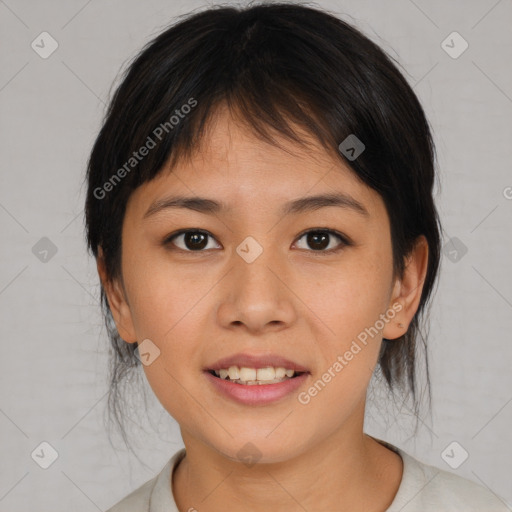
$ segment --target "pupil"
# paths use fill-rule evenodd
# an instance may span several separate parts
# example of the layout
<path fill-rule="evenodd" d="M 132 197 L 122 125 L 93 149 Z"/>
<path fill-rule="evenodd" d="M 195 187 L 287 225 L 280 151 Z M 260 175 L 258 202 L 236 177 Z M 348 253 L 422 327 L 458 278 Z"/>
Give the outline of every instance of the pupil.
<path fill-rule="evenodd" d="M 328 246 L 328 234 L 319 232 L 316 232 L 308 234 L 308 244 L 314 249 L 322 249 Z M 317 240 L 316 241 L 314 240 L 319 238 L 324 239 L 320 243 L 320 247 L 318 247 L 318 245 Z"/>
<path fill-rule="evenodd" d="M 207 240 L 205 235 L 201 233 L 194 232 L 190 232 L 185 234 L 185 241 L 187 248 L 192 249 L 202 249 L 207 245 L 206 240 Z"/>

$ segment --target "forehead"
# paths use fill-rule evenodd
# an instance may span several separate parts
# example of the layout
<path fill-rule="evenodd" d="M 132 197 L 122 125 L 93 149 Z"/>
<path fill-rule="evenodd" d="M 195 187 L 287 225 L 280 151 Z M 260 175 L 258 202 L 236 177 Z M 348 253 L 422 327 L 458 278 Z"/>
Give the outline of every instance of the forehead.
<path fill-rule="evenodd" d="M 225 176 L 249 178 L 248 174 L 262 175 L 266 172 L 272 174 L 281 168 L 284 172 L 279 175 L 285 181 L 292 177 L 296 181 L 314 174 L 322 175 L 335 165 L 339 166 L 341 162 L 331 154 L 309 133 L 294 123 L 293 128 L 301 139 L 302 143 L 294 142 L 272 128 L 267 128 L 269 134 L 276 144 L 263 140 L 254 127 L 248 126 L 246 121 L 240 119 L 240 115 L 229 110 L 223 104 L 214 113 L 191 161 L 189 168 L 203 170 L 211 168 L 212 164 L 218 165 L 218 170 L 223 172 Z M 347 174 L 351 173 L 347 167 Z M 233 171 L 233 175 L 228 174 Z"/>
<path fill-rule="evenodd" d="M 327 151 L 314 137 L 295 125 L 294 129 L 306 145 L 288 139 L 276 132 L 269 132 L 279 145 L 274 145 L 258 137 L 251 128 L 236 118 L 225 108 L 220 107 L 207 126 L 205 133 L 190 159 L 178 161 L 172 169 L 164 168 L 156 178 L 144 184 L 133 192 L 128 205 L 138 218 L 142 218 L 154 202 L 171 195 L 208 197 L 228 205 L 230 210 L 245 210 L 248 206 L 276 210 L 289 200 L 312 195 L 342 193 L 352 197 L 364 205 L 372 216 L 382 213 L 383 203 L 379 195 L 359 179 L 353 170 L 338 157 Z"/>

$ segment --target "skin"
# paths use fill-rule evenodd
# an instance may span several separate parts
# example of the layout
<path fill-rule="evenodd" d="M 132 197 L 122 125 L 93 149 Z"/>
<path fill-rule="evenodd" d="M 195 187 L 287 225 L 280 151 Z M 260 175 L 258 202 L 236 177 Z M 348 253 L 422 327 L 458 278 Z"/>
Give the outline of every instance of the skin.
<path fill-rule="evenodd" d="M 254 512 L 273 510 L 284 511 L 384 511 L 390 505 L 400 485 L 403 467 L 401 457 L 363 433 L 366 393 L 383 338 L 395 339 L 404 333 L 417 310 L 427 267 L 428 245 L 422 236 L 408 259 L 403 280 L 393 276 L 389 219 L 381 195 L 359 181 L 354 173 L 310 137 L 309 149 L 275 135 L 285 150 L 263 142 L 224 109 L 219 109 L 199 151 L 190 159 L 135 190 L 128 203 L 122 231 L 122 282 L 108 279 L 100 254 L 97 267 L 120 335 L 128 344 L 148 338 L 160 349 L 160 355 L 143 370 L 160 403 L 179 424 L 187 453 L 170 481 L 179 511 L 221 512 L 227 509 Z M 203 374 L 203 367 L 236 352 L 279 354 L 308 368 L 311 373 L 301 389 L 270 405 L 248 407 L 219 395 Z M 307 390 L 349 347 L 359 334 L 397 303 L 403 308 L 306 406 L 297 401 L 298 392 Z M 368 217 L 346 208 L 328 207 L 283 217 L 278 212 L 284 202 L 304 196 L 336 191 L 348 193 L 366 206 Z M 212 198 L 229 204 L 231 212 L 207 214 L 185 209 L 167 209 L 142 220 L 151 203 L 172 193 Z M 345 246 L 332 234 L 320 252 L 300 233 L 311 228 L 335 229 L 347 236 L 354 244 Z M 183 235 L 164 245 L 163 241 L 173 232 L 189 228 L 205 230 L 212 234 L 199 254 Z M 249 235 L 263 247 L 263 253 L 250 265 L 236 253 L 236 247 Z M 262 453 L 258 463 L 249 467 L 237 458 L 238 451 L 249 441 Z M 327 249 L 341 247 L 339 252 L 328 254 Z"/>

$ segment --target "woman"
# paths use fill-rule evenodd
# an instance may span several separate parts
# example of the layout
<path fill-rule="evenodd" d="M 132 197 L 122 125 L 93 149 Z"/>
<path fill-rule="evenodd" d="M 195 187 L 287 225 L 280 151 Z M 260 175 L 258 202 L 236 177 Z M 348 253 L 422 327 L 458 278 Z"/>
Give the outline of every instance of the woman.
<path fill-rule="evenodd" d="M 424 464 L 392 445 L 363 433 L 367 389 L 374 371 L 381 372 L 391 390 L 404 389 L 417 402 L 415 353 L 421 348 L 420 319 L 437 279 L 440 255 L 440 224 L 433 197 L 435 151 L 429 126 L 418 99 L 387 54 L 352 26 L 323 11 L 300 5 L 271 3 L 241 8 L 215 7 L 186 17 L 149 43 L 131 65 L 114 96 L 89 160 L 86 217 L 88 245 L 97 262 L 107 323 L 114 351 L 111 405 L 116 407 L 120 379 L 140 365 L 161 405 L 179 423 L 185 448 L 174 454 L 159 474 L 114 506 L 110 511 L 209 511 L 232 510 L 335 511 L 503 511 L 507 508 L 493 493 L 470 481 Z"/>

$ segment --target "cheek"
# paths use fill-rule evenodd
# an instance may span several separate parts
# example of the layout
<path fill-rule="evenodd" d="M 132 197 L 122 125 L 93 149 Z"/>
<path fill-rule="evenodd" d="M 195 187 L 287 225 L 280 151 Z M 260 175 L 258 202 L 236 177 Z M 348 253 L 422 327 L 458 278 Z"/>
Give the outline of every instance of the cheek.
<path fill-rule="evenodd" d="M 192 374 L 190 368 L 199 371 L 201 351 L 197 344 L 205 340 L 200 331 L 206 314 L 207 301 L 204 297 L 210 287 L 203 282 L 192 283 L 183 274 L 179 276 L 158 264 L 131 266 L 132 271 L 126 282 L 130 299 L 130 309 L 138 341 L 149 339 L 155 345 L 150 345 L 156 356 L 151 364 L 142 366 L 147 379 L 155 394 L 165 408 L 174 416 L 181 410 L 188 410 L 192 404 L 186 403 L 186 395 L 182 388 L 190 389 L 191 385 L 197 384 L 197 374 Z M 150 272 L 145 272 L 144 268 L 151 268 Z"/>
<path fill-rule="evenodd" d="M 361 332 L 375 324 L 380 314 L 384 313 L 388 304 L 389 288 L 387 269 L 361 258 L 357 262 L 354 256 L 346 265 L 321 269 L 315 269 L 315 279 L 305 278 L 300 281 L 300 288 L 297 293 L 300 297 L 304 297 L 304 302 L 311 314 L 317 317 L 319 329 L 318 335 L 323 339 L 332 340 L 330 344 L 336 349 L 341 349 Z"/>
<path fill-rule="evenodd" d="M 208 290 L 210 286 L 201 275 L 190 266 L 187 270 L 172 264 L 159 249 L 151 249 L 142 254 L 127 245 L 126 250 L 126 283 L 128 294 L 130 298 L 130 310 L 138 336 L 162 341 L 162 343 L 174 338 L 178 332 L 186 327 L 188 323 L 188 316 Z"/>
<path fill-rule="evenodd" d="M 198 395 L 197 388 L 201 365 L 201 343 L 204 339 L 198 329 L 206 313 L 204 308 L 206 304 L 200 301 L 202 295 L 188 289 L 178 293 L 179 287 L 170 286 L 165 280 L 155 281 L 152 290 L 146 297 L 142 294 L 138 297 L 136 306 L 137 328 L 141 335 L 139 339 L 148 338 L 158 347 L 159 355 L 151 364 L 143 367 L 148 382 L 159 401 L 174 419 L 183 425 L 202 424 L 207 420 L 197 408 L 197 404 L 192 397 Z"/>

